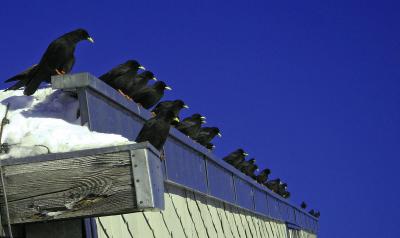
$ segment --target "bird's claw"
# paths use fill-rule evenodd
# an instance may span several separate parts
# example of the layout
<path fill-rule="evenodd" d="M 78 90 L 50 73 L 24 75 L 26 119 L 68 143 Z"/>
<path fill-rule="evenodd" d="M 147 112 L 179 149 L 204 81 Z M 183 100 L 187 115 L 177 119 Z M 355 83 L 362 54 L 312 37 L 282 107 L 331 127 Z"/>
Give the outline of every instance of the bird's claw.
<path fill-rule="evenodd" d="M 118 89 L 118 92 L 127 99 L 132 101 L 133 99 L 124 93 L 123 93 L 121 89 Z"/>
<path fill-rule="evenodd" d="M 58 75 L 62 75 L 66 74 L 64 70 L 60 70 L 56 69 L 55 70 Z"/>

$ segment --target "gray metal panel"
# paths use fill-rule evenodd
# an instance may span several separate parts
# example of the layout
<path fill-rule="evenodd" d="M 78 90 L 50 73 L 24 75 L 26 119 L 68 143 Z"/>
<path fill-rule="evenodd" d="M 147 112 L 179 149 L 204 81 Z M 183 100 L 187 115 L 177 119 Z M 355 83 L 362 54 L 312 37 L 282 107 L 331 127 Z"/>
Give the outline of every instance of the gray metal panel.
<path fill-rule="evenodd" d="M 254 199 L 255 211 L 265 215 L 267 216 L 271 215 L 269 213 L 268 204 L 265 192 L 256 188 L 254 188 Z"/>
<path fill-rule="evenodd" d="M 160 160 L 156 157 L 152 155 L 152 153 L 144 149 L 139 150 L 131 151 L 131 159 L 132 163 L 133 177 L 135 188 L 135 195 L 137 200 L 137 204 L 138 208 L 142 209 L 153 208 L 158 210 L 164 208 L 164 183 L 161 178 L 162 178 L 162 171 L 161 164 Z"/>
<path fill-rule="evenodd" d="M 110 133 L 119 134 L 131 140 L 134 140 L 138 134 L 142 126 L 143 120 L 134 114 L 128 111 L 114 103 L 108 100 L 103 96 L 91 90 L 87 90 L 87 95 L 86 93 L 88 107 L 89 117 L 89 128 L 94 131 L 105 133 Z"/>
<path fill-rule="evenodd" d="M 209 189 L 209 193 L 213 196 L 227 201 L 231 203 L 235 203 L 235 191 L 232 173 L 211 161 L 207 161 L 207 170 Z"/>
<path fill-rule="evenodd" d="M 200 154 L 189 147 L 174 139 L 169 138 L 165 146 L 165 150 L 167 173 L 167 178 L 172 181 L 194 189 L 195 190 L 205 193 L 207 192 L 207 181 L 205 163 L 204 157 Z"/>
<path fill-rule="evenodd" d="M 250 210 L 254 210 L 254 203 L 252 187 L 249 183 L 245 181 L 240 178 L 235 177 L 234 179 L 235 183 L 236 191 L 236 203 L 240 206 L 241 206 Z"/>
<path fill-rule="evenodd" d="M 276 198 L 268 194 L 267 197 L 268 201 L 269 211 L 271 217 L 280 219 L 279 208 L 279 203 L 278 203 Z"/>

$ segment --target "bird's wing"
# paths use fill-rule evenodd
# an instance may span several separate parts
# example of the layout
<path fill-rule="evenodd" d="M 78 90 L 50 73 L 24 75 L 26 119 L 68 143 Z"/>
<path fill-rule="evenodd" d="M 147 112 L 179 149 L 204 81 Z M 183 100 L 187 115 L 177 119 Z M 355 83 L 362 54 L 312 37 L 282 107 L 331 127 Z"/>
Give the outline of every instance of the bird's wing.
<path fill-rule="evenodd" d="M 152 111 L 153 112 L 156 114 L 158 114 L 162 108 L 163 106 L 163 102 L 159 103 L 158 103 Z"/>
<path fill-rule="evenodd" d="M 71 72 L 73 67 L 75 63 L 75 58 L 73 55 L 66 63 L 63 68 L 63 70 L 65 73 L 69 73 Z"/>
<path fill-rule="evenodd" d="M 113 80 L 115 78 L 127 73 L 130 69 L 130 68 L 128 65 L 124 64 L 120 64 L 106 73 L 100 76 L 99 79 L 107 81 L 109 80 Z"/>
<path fill-rule="evenodd" d="M 138 91 L 140 92 L 137 92 L 134 98 L 135 102 L 136 100 L 139 101 L 143 100 L 152 89 L 150 88 L 144 88 L 140 90 Z"/>
<path fill-rule="evenodd" d="M 54 74 L 55 69 L 58 69 L 63 70 L 65 65 L 73 54 L 74 46 L 69 46 L 67 41 L 66 43 L 66 41 L 62 39 L 57 39 L 59 40 L 56 40 L 51 43 L 42 57 L 39 63 L 40 66 L 43 66 L 42 69 L 45 68 L 52 71 L 50 72 Z"/>

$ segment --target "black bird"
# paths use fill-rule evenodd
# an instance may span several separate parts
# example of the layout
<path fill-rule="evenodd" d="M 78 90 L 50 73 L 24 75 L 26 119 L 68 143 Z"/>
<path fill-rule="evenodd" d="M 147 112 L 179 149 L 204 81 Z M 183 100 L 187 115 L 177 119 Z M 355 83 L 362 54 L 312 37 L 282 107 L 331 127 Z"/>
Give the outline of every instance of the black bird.
<path fill-rule="evenodd" d="M 16 90 L 24 86 L 26 86 L 25 85 L 33 75 L 37 67 L 37 64 L 35 64 L 19 74 L 12 77 L 5 81 L 6 82 L 8 82 L 19 81 L 12 86 L 6 89 L 5 91 L 12 90 Z M 56 74 L 55 72 L 54 74 Z"/>
<path fill-rule="evenodd" d="M 265 183 L 264 184 L 266 187 L 275 192 L 277 192 L 281 183 L 281 180 L 278 178 L 273 180 L 268 181 Z"/>
<path fill-rule="evenodd" d="M 25 72 L 27 76 L 19 77 L 18 75 L 8 80 L 20 79 L 20 81 L 8 89 L 13 89 L 25 86 L 24 95 L 33 95 L 42 81 L 51 82 L 51 76 L 56 74 L 60 75 L 68 73 L 71 71 L 75 61 L 74 53 L 77 43 L 83 40 L 87 40 L 93 43 L 94 42 L 85 29 L 78 29 L 65 34 L 51 42 L 41 59 L 38 65 Z"/>
<path fill-rule="evenodd" d="M 239 170 L 242 171 L 242 169 L 249 165 L 250 163 L 254 163 L 255 161 L 255 159 L 251 159 L 247 161 L 245 160 L 242 161 L 236 165 L 234 167 Z"/>
<path fill-rule="evenodd" d="M 164 90 L 171 90 L 171 88 L 166 85 L 163 81 L 158 81 L 151 86 L 145 88 L 141 90 L 134 96 L 133 100 L 137 103 L 144 107 L 146 109 L 148 109 L 155 105 L 156 103 L 160 101 L 164 94 Z"/>
<path fill-rule="evenodd" d="M 205 146 L 208 150 L 212 151 L 215 147 L 216 146 L 211 143 L 207 143 Z"/>
<path fill-rule="evenodd" d="M 216 136 L 222 137 L 220 136 L 222 136 L 220 132 L 219 128 L 215 127 L 201 127 L 198 132 L 193 138 L 196 141 L 200 144 L 204 146 L 205 146 L 212 141 L 211 140 Z"/>
<path fill-rule="evenodd" d="M 291 195 L 289 191 L 285 191 L 281 194 L 280 195 L 284 198 L 286 199 L 291 197 L 289 196 Z"/>
<path fill-rule="evenodd" d="M 315 213 L 314 209 L 312 209 L 309 211 L 309 215 L 310 214 L 315 217 Z"/>
<path fill-rule="evenodd" d="M 319 218 L 320 216 L 320 211 L 316 211 L 314 215 L 314 217 Z"/>
<path fill-rule="evenodd" d="M 138 143 L 140 142 L 149 141 L 157 150 L 161 151 L 164 145 L 169 134 L 171 123 L 175 120 L 179 120 L 172 111 L 167 111 L 169 112 L 164 113 L 151 118 L 145 122 L 135 141 Z"/>
<path fill-rule="evenodd" d="M 285 183 L 281 183 L 280 185 L 279 183 L 278 190 L 277 189 L 276 193 L 284 198 L 289 198 L 290 196 L 290 192 L 287 191 L 287 184 Z"/>
<path fill-rule="evenodd" d="M 184 119 L 177 125 L 174 127 L 183 133 L 184 134 L 192 138 L 196 135 L 201 127 L 202 124 L 206 123 L 205 120 L 206 118 L 197 113 L 191 116 Z"/>
<path fill-rule="evenodd" d="M 248 154 L 242 149 L 240 148 L 235 151 L 230 153 L 230 154 L 223 158 L 224 161 L 234 166 L 235 167 L 241 162 L 243 161 Z"/>
<path fill-rule="evenodd" d="M 157 79 L 151 71 L 144 71 L 139 74 L 136 75 L 134 80 L 129 82 L 126 86 L 126 90 L 128 97 L 133 98 L 141 89 L 145 88 L 149 81 L 150 80 L 158 81 L 157 80 Z"/>
<path fill-rule="evenodd" d="M 306 209 L 307 208 L 307 204 L 303 201 L 300 206 L 301 206 L 302 209 Z"/>
<path fill-rule="evenodd" d="M 175 117 L 179 117 L 179 112 L 184 108 L 190 108 L 181 100 L 176 100 L 172 101 L 164 101 L 157 104 L 155 108 L 151 111 L 154 115 L 165 113 L 168 111 L 173 111 L 175 116 Z"/>
<path fill-rule="evenodd" d="M 128 93 L 127 89 L 129 84 L 134 82 L 136 76 L 139 69 L 146 69 L 138 63 L 136 60 L 129 60 L 125 62 L 111 69 L 111 70 L 104 74 L 98 78 L 105 82 L 118 91 L 122 92 L 121 93 L 126 95 Z"/>
<path fill-rule="evenodd" d="M 271 173 L 270 169 L 266 168 L 267 169 L 262 170 L 256 177 L 257 182 L 261 184 L 265 183 L 268 179 L 269 174 Z"/>
<path fill-rule="evenodd" d="M 258 166 L 255 163 L 255 158 L 253 163 L 249 163 L 249 165 L 243 169 L 243 173 L 250 177 L 254 179 L 256 178 L 255 172 L 258 170 Z"/>

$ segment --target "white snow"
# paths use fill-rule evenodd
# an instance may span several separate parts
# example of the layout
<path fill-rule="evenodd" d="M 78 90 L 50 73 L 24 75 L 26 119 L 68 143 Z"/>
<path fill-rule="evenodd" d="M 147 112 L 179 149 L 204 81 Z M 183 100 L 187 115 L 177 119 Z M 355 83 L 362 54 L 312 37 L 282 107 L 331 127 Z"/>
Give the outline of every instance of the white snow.
<path fill-rule="evenodd" d="M 59 90 L 53 90 L 50 88 L 39 89 L 33 96 L 24 96 L 22 90 L 0 92 L 0 121 L 4 116 L 7 102 L 11 105 L 7 117 L 11 123 L 4 126 L 1 142 L 10 144 L 10 153 L 0 155 L 0 159 L 24 157 L 47 153 L 65 152 L 84 149 L 103 147 L 133 143 L 120 135 L 92 132 L 85 126 L 80 126 L 80 118 L 76 118 L 79 106 L 77 98 L 73 97 L 70 93 Z"/>

